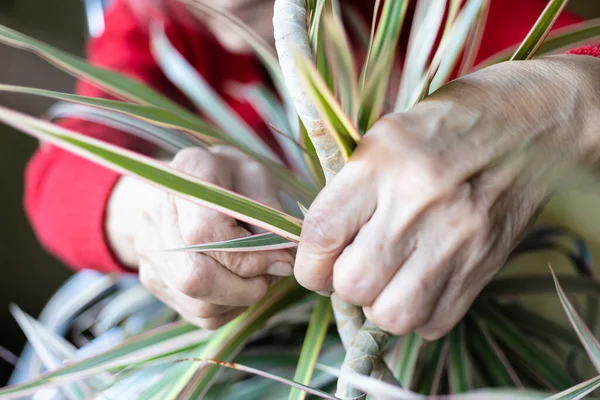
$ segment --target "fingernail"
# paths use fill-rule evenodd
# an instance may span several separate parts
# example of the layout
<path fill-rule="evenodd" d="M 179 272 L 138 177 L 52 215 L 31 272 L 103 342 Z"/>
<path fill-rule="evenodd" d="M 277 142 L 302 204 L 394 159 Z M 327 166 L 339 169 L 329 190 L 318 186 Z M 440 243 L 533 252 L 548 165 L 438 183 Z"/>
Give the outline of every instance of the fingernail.
<path fill-rule="evenodd" d="M 290 263 L 282 262 L 275 262 L 267 269 L 267 273 L 270 275 L 276 276 L 280 276 L 284 277 L 293 275 L 293 267 Z"/>
<path fill-rule="evenodd" d="M 333 291 L 317 291 L 316 293 L 324 297 L 331 297 L 331 296 L 333 293 Z"/>

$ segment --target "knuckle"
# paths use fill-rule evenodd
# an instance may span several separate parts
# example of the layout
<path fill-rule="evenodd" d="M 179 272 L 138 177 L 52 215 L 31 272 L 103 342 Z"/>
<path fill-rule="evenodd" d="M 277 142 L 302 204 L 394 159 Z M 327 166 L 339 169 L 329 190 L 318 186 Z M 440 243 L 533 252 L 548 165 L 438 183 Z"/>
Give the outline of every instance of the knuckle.
<path fill-rule="evenodd" d="M 226 265 L 229 270 L 235 274 L 243 278 L 252 278 L 265 274 L 265 268 L 260 262 L 260 258 L 257 254 L 249 253 L 245 254 L 237 253 L 225 253 L 222 255 L 223 259 L 223 265 Z"/>
<path fill-rule="evenodd" d="M 258 287 L 252 293 L 250 301 L 254 303 L 258 302 L 266 296 L 268 292 L 270 287 L 268 278 L 265 278 L 261 280 L 261 284 L 257 285 Z"/>
<path fill-rule="evenodd" d="M 436 340 L 444 336 L 449 333 L 458 322 L 458 320 L 454 321 L 451 319 L 445 318 L 438 313 L 437 313 L 428 320 L 428 321 L 422 324 L 415 332 L 427 340 Z"/>
<path fill-rule="evenodd" d="M 321 279 L 315 279 L 315 276 L 305 269 L 295 268 L 295 277 L 298 283 L 305 288 L 311 291 L 319 291 L 325 289 L 326 286 Z"/>
<path fill-rule="evenodd" d="M 192 272 L 190 273 L 182 274 L 177 277 L 173 283 L 175 289 L 184 295 L 192 298 L 203 297 L 209 295 L 213 286 L 213 278 L 208 269 L 201 265 L 192 266 Z"/>
<path fill-rule="evenodd" d="M 376 305 L 372 309 L 372 322 L 381 328 L 395 335 L 404 335 L 412 332 L 423 323 L 426 319 L 421 312 L 412 310 L 406 307 L 387 305 Z"/>
<path fill-rule="evenodd" d="M 199 322 L 200 327 L 209 331 L 216 330 L 220 328 L 224 325 L 225 325 L 225 322 L 217 318 L 211 318 L 207 319 L 204 319 L 200 321 Z"/>
<path fill-rule="evenodd" d="M 449 179 L 447 166 L 437 158 L 426 155 L 422 155 L 418 157 L 417 175 L 425 193 L 428 193 L 434 195 L 443 195 L 449 190 L 452 185 L 452 180 Z"/>
<path fill-rule="evenodd" d="M 301 243 L 302 242 L 315 252 L 322 253 L 332 252 L 338 250 L 343 243 L 341 235 L 337 235 L 332 228 L 331 220 L 332 216 L 330 213 L 319 210 L 312 211 L 309 211 L 303 224 L 303 233 Z"/>
<path fill-rule="evenodd" d="M 180 171 L 203 179 L 213 183 L 218 183 L 217 178 L 222 167 L 221 159 L 202 148 L 187 148 L 177 153 L 170 165 L 171 167 Z"/>
<path fill-rule="evenodd" d="M 479 208 L 470 201 L 461 215 L 460 232 L 464 238 L 468 238 L 486 231 L 489 225 L 489 219 L 487 213 Z"/>
<path fill-rule="evenodd" d="M 151 277 L 151 276 L 148 272 L 148 267 L 141 264 L 139 270 L 139 275 L 140 283 L 148 290 L 153 294 L 156 290 L 156 286 L 154 281 Z"/>
<path fill-rule="evenodd" d="M 178 169 L 187 165 L 191 162 L 195 162 L 199 159 L 203 158 L 208 154 L 204 149 L 197 147 L 190 147 L 181 150 L 177 153 L 171 162 L 171 166 Z"/>
<path fill-rule="evenodd" d="M 379 138 L 386 139 L 390 135 L 397 135 L 399 131 L 402 131 L 403 129 L 398 120 L 392 116 L 388 115 L 383 117 L 374 124 L 369 132 L 369 137 L 372 139 L 370 140 Z"/>
<path fill-rule="evenodd" d="M 195 317 L 203 319 L 214 317 L 219 314 L 219 307 L 212 305 L 208 303 L 200 303 L 202 304 L 197 304 L 192 307 L 192 313 Z"/>
<path fill-rule="evenodd" d="M 333 286 L 336 294 L 344 300 L 353 304 L 361 306 L 365 306 L 371 303 L 374 299 L 372 284 L 372 282 L 364 276 L 353 272 L 356 269 L 351 269 L 349 272 L 334 273 L 333 280 Z"/>
<path fill-rule="evenodd" d="M 399 317 L 397 314 L 397 310 L 392 310 L 389 306 L 385 306 L 377 304 L 371 308 L 369 315 L 369 319 L 376 325 L 382 329 L 389 332 L 400 335 L 408 333 L 408 331 L 404 331 L 401 326 L 403 321 L 399 319 Z"/>
<path fill-rule="evenodd" d="M 299 284 L 311 291 L 319 291 L 331 289 L 332 285 L 331 268 L 327 262 L 323 263 L 321 257 L 317 257 L 305 256 L 299 252 L 294 267 L 294 275 Z"/>
<path fill-rule="evenodd" d="M 251 175 L 261 176 L 264 175 L 269 175 L 268 169 L 264 167 L 261 163 L 253 159 L 248 158 L 245 162 L 244 165 L 244 169 Z"/>
<path fill-rule="evenodd" d="M 441 338 L 446 335 L 449 331 L 449 329 L 442 329 L 439 327 L 427 325 L 417 330 L 417 333 L 425 339 L 431 341 L 437 340 Z"/>

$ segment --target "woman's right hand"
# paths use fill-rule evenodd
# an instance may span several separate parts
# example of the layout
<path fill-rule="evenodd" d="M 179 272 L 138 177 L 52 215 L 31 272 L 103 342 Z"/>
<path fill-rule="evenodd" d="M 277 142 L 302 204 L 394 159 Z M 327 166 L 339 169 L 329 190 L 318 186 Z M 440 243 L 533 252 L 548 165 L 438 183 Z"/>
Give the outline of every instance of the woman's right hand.
<path fill-rule="evenodd" d="M 148 290 L 190 322 L 207 329 L 215 329 L 228 322 L 267 293 L 273 276 L 288 276 L 293 274 L 293 257 L 285 250 L 249 253 L 210 252 L 206 253 L 174 252 L 162 251 L 197 244 L 224 241 L 253 234 L 233 218 L 172 195 L 128 177 L 122 177 L 114 190 L 108 205 L 106 227 L 109 240 L 118 258 L 129 267 L 138 267 L 141 282 Z M 231 190 L 275 208 L 281 209 L 277 188 L 266 169 L 237 150 L 227 147 L 218 147 L 210 150 L 191 148 L 180 151 L 170 164 L 173 168 L 224 188 Z"/>

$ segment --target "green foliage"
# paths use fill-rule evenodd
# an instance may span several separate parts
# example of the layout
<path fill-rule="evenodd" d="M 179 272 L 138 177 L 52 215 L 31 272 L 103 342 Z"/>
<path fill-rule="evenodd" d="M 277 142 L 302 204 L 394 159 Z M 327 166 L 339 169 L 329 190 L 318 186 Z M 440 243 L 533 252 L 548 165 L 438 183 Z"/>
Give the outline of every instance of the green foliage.
<path fill-rule="evenodd" d="M 88 390 L 101 396 L 117 384 L 134 382 L 140 399 L 253 398 L 305 398 L 305 389 L 320 397 L 331 398 L 332 384 L 344 355 L 338 337 L 330 335 L 332 314 L 328 299 L 310 295 L 291 278 L 275 283 L 267 297 L 217 332 L 206 332 L 180 322 L 134 336 L 115 347 L 85 359 L 54 366 L 57 354 L 71 354 L 69 345 L 40 328 L 32 318 L 16 312 L 30 340 L 49 363 L 51 371 L 31 381 L 0 390 L 0 398 L 30 396 L 44 388 L 59 386 L 76 399 Z M 355 384 L 363 390 L 390 398 L 418 398 L 422 395 L 460 393 L 452 398 L 543 398 L 563 390 L 549 399 L 579 399 L 600 387 L 600 378 L 585 376 L 585 367 L 600 367 L 600 350 L 592 332 L 594 318 L 582 319 L 579 314 L 596 317 L 600 286 L 591 275 L 589 253 L 583 240 L 558 229 L 541 229 L 530 233 L 515 251 L 515 255 L 542 249 L 560 251 L 574 264 L 577 276 L 517 275 L 496 279 L 483 291 L 472 310 L 448 336 L 429 343 L 414 334 L 399 339 L 384 355 L 404 389 L 367 377 L 356 377 Z M 363 68 L 358 70 L 349 37 L 367 42 L 364 30 L 335 0 L 310 0 L 307 5 L 314 60 L 299 58 L 299 77 L 346 161 L 368 128 L 385 112 L 406 110 L 449 80 L 464 50 L 465 56 L 459 71 L 468 72 L 477 49 L 488 6 L 487 0 L 468 0 L 461 9 L 459 0 L 419 0 L 403 69 L 396 66 L 398 42 L 409 1 L 383 0 L 378 27 L 373 27 Z M 256 135 L 182 58 L 159 29 L 152 32 L 152 44 L 166 73 L 216 124 L 206 121 L 141 83 L 114 72 L 95 67 L 78 58 L 5 27 L 0 27 L 0 42 L 32 51 L 77 77 L 85 79 L 117 96 L 122 101 L 90 98 L 30 88 L 0 85 L 0 91 L 46 97 L 81 104 L 164 127 L 172 138 L 193 138 L 203 145 L 232 144 L 270 169 L 287 197 L 298 203 L 303 214 L 325 183 L 313 145 L 295 112 L 273 49 L 241 21 L 207 0 L 182 0 L 195 12 L 214 18 L 246 39 L 269 73 L 278 93 L 254 86 L 234 88 L 237 94 L 254 104 L 265 121 L 271 124 L 291 168 L 287 168 L 266 146 L 256 140 Z M 217 243 L 204 243 L 170 251 L 259 251 L 294 247 L 300 238 L 301 220 L 292 216 L 299 208 L 282 212 L 173 170 L 159 162 L 9 110 L 0 109 L 0 121 L 115 170 L 150 182 L 183 197 L 265 229 L 268 233 Z M 543 41 L 567 1 L 552 0 L 521 46 L 510 50 L 513 59 L 525 59 L 600 36 L 600 22 L 594 21 L 567 29 Z M 529 294 L 553 294 L 557 292 L 576 334 L 560 321 L 553 321 L 526 308 L 524 300 Z M 586 353 L 592 361 L 567 371 L 567 355 Z M 586 307 L 575 308 L 566 295 L 586 296 Z M 219 378 L 220 364 L 233 369 Z M 124 296 L 114 302 L 113 310 L 123 306 Z M 492 59 L 499 62 L 509 58 L 505 52 Z M 343 24 L 342 15 L 352 21 Z M 346 33 L 344 26 L 357 30 Z M 476 391 L 485 387 L 494 391 Z M 389 83 L 399 81 L 399 88 Z"/>

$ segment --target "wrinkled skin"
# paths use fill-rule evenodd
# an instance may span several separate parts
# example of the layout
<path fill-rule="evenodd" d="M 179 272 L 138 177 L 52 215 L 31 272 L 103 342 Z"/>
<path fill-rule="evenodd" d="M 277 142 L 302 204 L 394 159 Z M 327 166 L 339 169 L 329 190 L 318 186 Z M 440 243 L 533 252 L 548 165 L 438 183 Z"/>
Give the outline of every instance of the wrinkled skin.
<path fill-rule="evenodd" d="M 195 244 L 222 241 L 247 236 L 252 233 L 232 218 L 153 188 L 127 178 L 122 178 L 111 198 L 113 214 L 124 215 L 127 211 L 119 212 L 118 208 L 132 198 L 138 198 L 141 215 L 136 221 L 128 221 L 109 217 L 108 231 L 117 254 L 131 267 L 138 266 L 141 283 L 161 300 L 176 310 L 187 320 L 206 329 L 215 329 L 241 313 L 245 308 L 261 299 L 267 292 L 273 276 L 292 276 L 293 257 L 285 250 L 267 252 L 245 253 L 210 252 L 206 253 L 172 252 L 161 251 Z M 224 188 L 229 189 L 275 208 L 281 209 L 276 188 L 266 170 L 259 164 L 232 148 L 218 147 L 210 151 L 198 148 L 191 148 L 180 151 L 169 165 L 173 168 Z M 135 227 L 127 241 L 122 235 L 123 225 L 128 223 Z M 110 226 L 110 220 L 119 225 Z"/>
<path fill-rule="evenodd" d="M 559 188 L 569 165 L 597 166 L 600 152 L 600 95 L 600 60 L 582 56 L 555 56 L 536 61 L 502 64 L 476 73 L 449 84 L 406 113 L 388 115 L 375 124 L 360 143 L 346 166 L 318 196 L 305 219 L 294 270 L 298 282 L 313 291 L 335 291 L 340 297 L 363 308 L 369 320 L 396 335 L 414 331 L 431 340 L 448 332 L 462 317 L 485 285 L 493 278 L 551 193 Z M 162 252 L 158 250 L 249 235 L 248 231 L 231 219 L 124 178 L 114 191 L 108 210 L 107 231 L 115 252 L 123 262 L 132 267 L 139 265 L 143 285 L 189 320 L 205 328 L 216 328 L 265 295 L 272 275 L 290 275 L 292 259 L 286 251 L 256 254 L 187 254 Z M 233 190 L 280 209 L 277 192 L 266 170 L 235 151 L 221 148 L 211 152 L 198 149 L 183 150 L 171 164 L 174 168 Z M 139 218 L 135 217 L 141 203 L 143 212 Z M 571 172 L 568 183 L 576 184 Z"/>
<path fill-rule="evenodd" d="M 497 273 L 550 194 L 561 183 L 564 172 L 558 165 L 583 160 L 580 147 L 594 121 L 598 123 L 597 92 L 589 91 L 587 77 L 598 72 L 599 60 L 584 59 L 590 75 L 564 73 L 582 62 L 574 57 L 558 57 L 550 61 L 504 64 L 450 84 L 407 113 L 387 116 L 377 123 L 365 137 L 346 166 L 313 203 L 305 220 L 297 256 L 295 275 L 301 284 L 314 291 L 332 290 L 344 300 L 364 308 L 367 318 L 383 329 L 398 335 L 415 331 L 427 339 L 435 339 L 447 333 L 464 315 L 482 289 Z M 554 76 L 566 79 L 558 83 Z"/>

